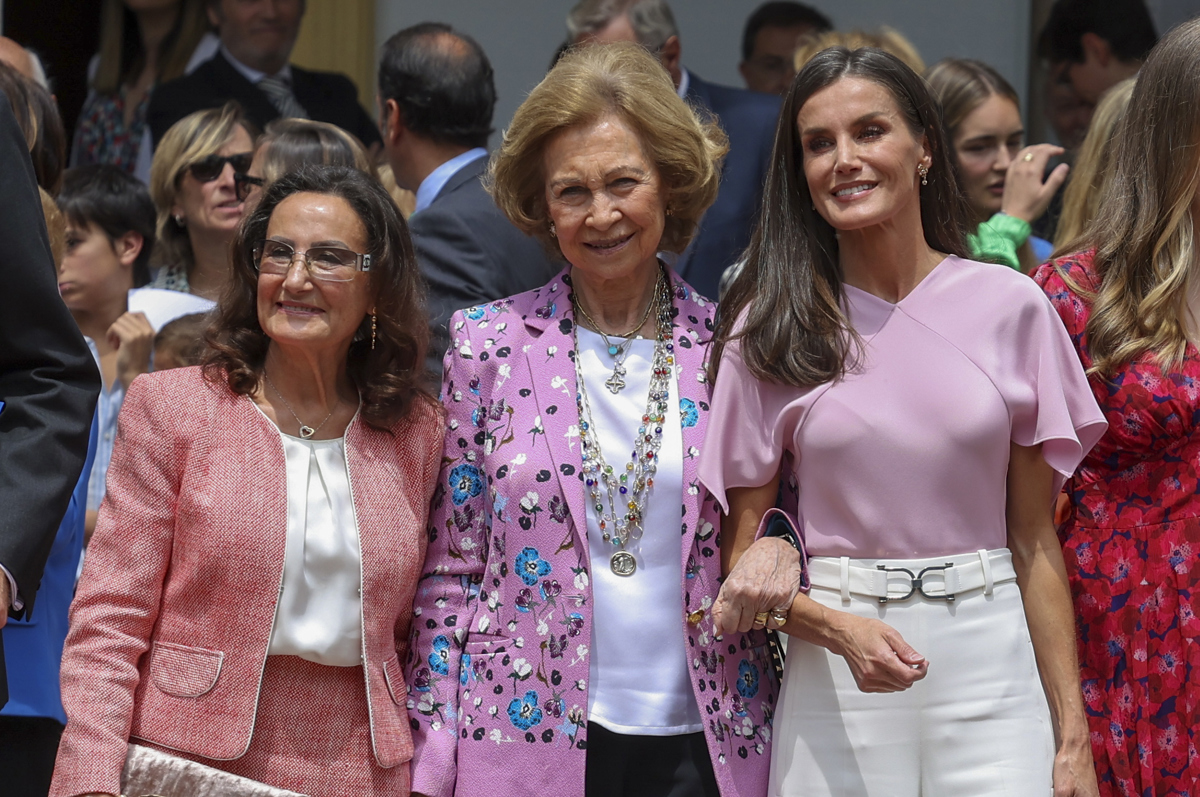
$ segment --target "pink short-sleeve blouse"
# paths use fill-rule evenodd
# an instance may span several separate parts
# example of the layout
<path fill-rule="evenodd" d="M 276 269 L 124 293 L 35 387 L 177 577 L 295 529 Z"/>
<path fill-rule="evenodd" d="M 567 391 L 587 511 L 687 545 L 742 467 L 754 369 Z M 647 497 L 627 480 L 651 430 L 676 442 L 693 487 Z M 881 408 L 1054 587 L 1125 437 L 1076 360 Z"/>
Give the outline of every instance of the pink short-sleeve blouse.
<path fill-rule="evenodd" d="M 1006 480 L 1011 441 L 1023 446 L 1040 445 L 1055 474 L 1055 493 L 1107 428 L 1066 331 L 1043 293 L 1032 280 L 1007 268 L 948 257 L 896 305 L 847 285 L 844 304 L 851 324 L 864 341 L 857 367 L 843 379 L 805 389 L 762 382 L 747 372 L 736 343 L 726 348 L 714 392 L 709 426 L 699 468 L 700 479 L 726 511 L 728 488 L 761 486 L 776 476 L 783 451 L 791 451 L 799 490 L 799 513 L 810 555 L 864 558 L 924 558 L 1006 546 Z"/>

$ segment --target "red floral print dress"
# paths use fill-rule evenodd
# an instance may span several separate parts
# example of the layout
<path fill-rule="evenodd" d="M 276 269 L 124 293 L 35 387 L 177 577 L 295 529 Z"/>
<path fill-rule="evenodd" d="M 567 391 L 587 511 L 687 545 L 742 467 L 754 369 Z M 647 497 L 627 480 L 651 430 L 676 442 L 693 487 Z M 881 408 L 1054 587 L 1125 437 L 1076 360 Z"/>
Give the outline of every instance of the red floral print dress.
<path fill-rule="evenodd" d="M 1083 692 L 1102 796 L 1200 795 L 1200 641 L 1200 353 L 1191 345 L 1179 368 L 1165 371 L 1148 355 L 1123 366 L 1109 381 L 1093 375 L 1090 382 L 1110 427 L 1067 484 L 1071 507 L 1060 531 L 1076 612 Z M 1091 306 L 1061 275 L 1088 292 L 1098 284 L 1091 252 L 1075 254 L 1040 267 L 1034 275 L 1062 318 L 1086 368 L 1092 366 L 1085 329 Z"/>

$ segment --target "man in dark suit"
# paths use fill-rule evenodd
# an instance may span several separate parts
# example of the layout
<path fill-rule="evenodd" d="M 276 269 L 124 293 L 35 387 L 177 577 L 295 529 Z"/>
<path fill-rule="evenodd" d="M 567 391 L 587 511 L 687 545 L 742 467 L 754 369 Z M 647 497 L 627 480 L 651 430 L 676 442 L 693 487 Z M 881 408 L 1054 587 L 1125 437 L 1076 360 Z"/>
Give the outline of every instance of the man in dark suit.
<path fill-rule="evenodd" d="M 357 91 L 350 79 L 340 74 L 305 70 L 288 63 L 304 11 L 304 0 L 274 0 L 248 3 L 243 0 L 206 0 L 210 22 L 218 29 L 221 45 L 216 55 L 191 73 L 154 89 L 146 115 L 155 147 L 172 124 L 196 111 L 220 106 L 232 99 L 240 103 L 248 119 L 261 129 L 278 117 L 299 117 L 332 123 L 354 134 L 368 146 L 379 142 L 378 129 L 358 102 Z"/>
<path fill-rule="evenodd" d="M 569 39 L 573 44 L 637 41 L 657 56 L 672 78 L 680 95 L 700 111 L 714 115 L 728 136 L 731 147 L 723 165 L 719 195 L 705 215 L 691 244 L 675 265 L 675 270 L 701 294 L 716 299 L 722 271 L 739 260 L 756 222 L 781 102 L 779 97 L 708 83 L 682 66 L 682 49 L 674 16 L 666 0 L 582 0 L 571 10 L 567 22 Z"/>
<path fill-rule="evenodd" d="M 0 275 L 4 288 L 0 293 L 0 553 L 0 608 L 0 627 L 6 624 L 8 614 L 27 616 L 34 604 L 43 568 L 85 460 L 93 412 L 100 387 L 99 375 L 88 349 L 57 291 L 57 281 L 28 147 L 8 103 L 0 99 L 0 174 L 4 175 L 4 190 L 0 192 Z M 0 706 L 7 701 L 7 679 L 0 654 Z"/>
<path fill-rule="evenodd" d="M 384 45 L 379 71 L 379 101 L 384 147 L 398 186 L 416 192 L 416 208 L 409 222 L 419 265 L 427 285 L 431 332 L 427 366 L 435 377 L 440 377 L 443 357 L 451 339 L 446 325 L 453 312 L 542 286 L 561 268 L 550 261 L 540 244 L 514 227 L 494 203 L 481 182 L 487 168 L 487 144 L 496 97 L 492 69 L 483 51 L 473 39 L 440 23 L 424 23 L 399 31 Z"/>

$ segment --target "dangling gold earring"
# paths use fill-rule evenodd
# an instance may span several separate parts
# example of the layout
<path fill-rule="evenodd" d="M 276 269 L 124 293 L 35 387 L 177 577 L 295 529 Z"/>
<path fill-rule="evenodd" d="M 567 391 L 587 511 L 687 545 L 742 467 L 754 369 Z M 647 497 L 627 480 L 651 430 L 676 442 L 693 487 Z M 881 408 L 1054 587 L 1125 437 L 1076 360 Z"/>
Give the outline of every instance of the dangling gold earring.
<path fill-rule="evenodd" d="M 375 350 L 376 346 L 377 332 L 377 327 L 376 316 L 373 312 L 371 316 L 371 351 Z"/>
<path fill-rule="evenodd" d="M 554 222 L 550 222 L 549 227 L 549 233 L 552 238 L 557 238 L 556 228 Z"/>
<path fill-rule="evenodd" d="M 928 167 L 922 164 L 918 169 L 919 174 L 921 178 L 921 186 L 928 186 L 928 181 L 927 176 L 929 171 Z"/>

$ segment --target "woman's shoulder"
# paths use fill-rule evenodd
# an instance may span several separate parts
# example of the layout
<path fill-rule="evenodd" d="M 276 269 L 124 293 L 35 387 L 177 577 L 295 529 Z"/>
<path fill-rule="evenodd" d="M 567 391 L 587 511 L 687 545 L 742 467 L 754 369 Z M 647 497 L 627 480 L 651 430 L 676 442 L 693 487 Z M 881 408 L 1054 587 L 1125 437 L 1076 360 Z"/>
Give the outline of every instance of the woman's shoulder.
<path fill-rule="evenodd" d="M 483 339 L 497 339 L 519 333 L 525 320 L 531 318 L 538 322 L 548 322 L 560 316 L 569 302 L 569 290 L 565 269 L 542 287 L 457 311 L 450 317 L 449 328 L 452 341 Z"/>
<path fill-rule="evenodd" d="M 1043 264 L 1033 273 L 1033 279 L 1047 297 L 1073 337 L 1082 333 L 1090 314 L 1092 300 L 1100 283 L 1094 267 L 1094 251 L 1084 251 L 1070 254 Z"/>

